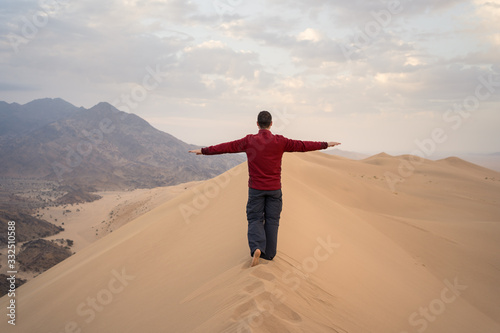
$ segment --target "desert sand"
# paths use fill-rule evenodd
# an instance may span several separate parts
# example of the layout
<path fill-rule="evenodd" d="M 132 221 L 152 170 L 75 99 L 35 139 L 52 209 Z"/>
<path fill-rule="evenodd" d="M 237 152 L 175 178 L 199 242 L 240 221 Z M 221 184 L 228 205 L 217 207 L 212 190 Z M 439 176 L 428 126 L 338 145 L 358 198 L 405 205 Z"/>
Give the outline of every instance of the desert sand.
<path fill-rule="evenodd" d="M 197 181 L 172 186 L 160 187 L 152 189 L 138 189 L 127 191 L 113 191 L 97 192 L 101 199 L 91 202 L 51 207 L 39 210 L 40 218 L 44 219 L 49 222 L 64 228 L 65 230 L 55 235 L 44 238 L 48 240 L 55 239 L 70 239 L 74 241 L 74 245 L 72 251 L 77 252 L 97 240 L 119 228 L 134 219 L 200 183 Z"/>
<path fill-rule="evenodd" d="M 108 191 L 96 192 L 102 198 L 92 202 L 47 207 L 37 211 L 38 217 L 63 228 L 65 230 L 53 236 L 44 237 L 44 239 L 58 241 L 62 245 L 67 245 L 61 240 L 72 240 L 71 252 L 76 253 L 95 241 L 110 233 L 136 218 L 197 185 L 199 180 L 181 184 L 150 189 L 137 189 L 125 191 Z M 19 270 L 16 277 L 29 281 L 41 273 L 36 272 Z M 6 258 L 8 248 L 0 248 L 0 258 Z M 17 245 L 19 250 L 24 243 L 20 241 Z"/>
<path fill-rule="evenodd" d="M 247 167 L 245 163 L 215 178 L 199 184 L 96 241 L 18 289 L 16 295 L 16 327 L 9 326 L 5 314 L 0 322 L 1 332 L 367 332 L 371 333 L 462 332 L 500 333 L 500 173 L 454 158 L 437 161 L 422 160 L 411 156 L 391 156 L 380 154 L 361 161 L 355 161 L 316 152 L 286 154 L 283 163 L 283 211 L 281 221 L 277 257 L 272 261 L 260 260 L 260 264 L 252 268 L 246 236 Z M 6 312 L 9 297 L 2 297 L 0 307 Z"/>

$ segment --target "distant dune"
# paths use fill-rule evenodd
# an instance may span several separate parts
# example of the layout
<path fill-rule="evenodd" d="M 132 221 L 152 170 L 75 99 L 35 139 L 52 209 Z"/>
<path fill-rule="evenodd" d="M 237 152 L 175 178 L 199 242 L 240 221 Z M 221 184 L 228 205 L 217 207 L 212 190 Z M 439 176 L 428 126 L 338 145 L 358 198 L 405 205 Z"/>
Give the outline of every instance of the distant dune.
<path fill-rule="evenodd" d="M 358 161 L 317 153 L 286 154 L 283 163 L 283 208 L 277 258 L 251 268 L 246 236 L 247 167 L 244 163 L 213 179 L 204 182 L 145 214 L 89 246 L 17 289 L 18 316 L 15 328 L 9 326 L 5 317 L 0 323 L 1 332 L 230 332 L 377 332 L 500 333 L 500 196 L 500 173 L 454 158 L 432 161 L 407 155 L 398 157 L 382 154 Z M 0 307 L 5 311 L 9 298 L 2 297 Z"/>
<path fill-rule="evenodd" d="M 469 162 L 500 172 L 500 152 L 495 153 L 462 153 L 458 154 L 458 157 Z M 366 154 L 350 151 L 346 151 L 339 149 L 325 151 L 324 153 L 337 156 L 343 157 L 354 160 L 358 160 L 365 159 L 371 156 Z M 429 159 L 436 160 L 442 159 L 453 154 L 447 153 L 445 154 L 441 153 L 437 154 L 437 153 L 428 157 Z M 397 156 L 401 154 L 390 154 Z"/>
<path fill-rule="evenodd" d="M 361 153 L 349 151 L 345 151 L 340 149 L 334 149 L 326 151 L 324 153 L 328 154 L 347 158 L 355 160 L 358 160 L 363 159 L 369 157 L 369 155 Z"/>
<path fill-rule="evenodd" d="M 466 160 L 471 162 L 491 169 L 500 172 L 500 152 L 496 153 L 488 154 L 467 154 L 461 157 Z"/>

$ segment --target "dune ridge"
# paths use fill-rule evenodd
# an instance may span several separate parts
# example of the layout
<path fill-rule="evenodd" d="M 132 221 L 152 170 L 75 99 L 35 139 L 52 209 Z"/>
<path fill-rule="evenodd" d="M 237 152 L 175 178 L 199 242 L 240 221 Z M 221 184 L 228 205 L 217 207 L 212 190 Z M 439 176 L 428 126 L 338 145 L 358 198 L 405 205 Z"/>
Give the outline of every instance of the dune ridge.
<path fill-rule="evenodd" d="M 204 182 L 145 214 L 92 244 L 18 289 L 17 294 L 18 314 L 15 332 L 136 332 L 439 332 L 500 332 L 500 283 L 500 250 L 500 173 L 488 169 L 471 167 L 458 161 L 424 161 L 392 191 L 387 184 L 387 172 L 396 173 L 398 167 L 408 156 L 375 156 L 367 160 L 355 161 L 317 153 L 286 154 L 283 163 L 283 207 L 277 257 L 252 268 L 246 238 L 246 221 L 247 175 L 245 163 L 213 179 Z M 0 307 L 5 309 L 8 299 L 4 296 L 0 301 Z M 4 319 L 0 324 L 0 329 L 11 329 Z"/>

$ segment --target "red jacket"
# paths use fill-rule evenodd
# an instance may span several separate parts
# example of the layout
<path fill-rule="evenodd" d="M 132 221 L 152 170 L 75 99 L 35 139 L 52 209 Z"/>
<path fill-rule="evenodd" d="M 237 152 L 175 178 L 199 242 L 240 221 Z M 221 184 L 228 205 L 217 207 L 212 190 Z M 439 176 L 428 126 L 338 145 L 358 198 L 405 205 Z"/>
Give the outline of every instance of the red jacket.
<path fill-rule="evenodd" d="M 270 130 L 264 129 L 260 129 L 258 134 L 251 134 L 241 139 L 204 148 L 202 148 L 202 154 L 207 155 L 213 155 L 227 153 L 234 153 L 245 152 L 247 156 L 249 175 L 249 187 L 258 190 L 276 190 L 281 189 L 281 168 L 282 156 L 284 152 L 302 152 L 325 149 L 329 146 L 327 142 L 306 141 L 292 140 L 279 135 L 272 134 Z"/>

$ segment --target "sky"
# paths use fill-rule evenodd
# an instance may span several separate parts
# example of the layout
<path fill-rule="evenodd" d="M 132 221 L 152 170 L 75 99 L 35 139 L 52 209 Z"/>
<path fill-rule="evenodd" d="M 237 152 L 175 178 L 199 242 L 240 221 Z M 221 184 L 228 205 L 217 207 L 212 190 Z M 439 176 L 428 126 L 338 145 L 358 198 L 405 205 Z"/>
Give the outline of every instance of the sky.
<path fill-rule="evenodd" d="M 75 105 L 89 108 L 103 101 L 111 103 L 120 110 L 137 114 L 155 127 L 189 143 L 205 146 L 237 139 L 257 131 L 256 118 L 259 111 L 268 109 L 274 117 L 273 132 L 293 139 L 342 142 L 342 150 L 362 152 L 410 153 L 428 158 L 444 152 L 468 152 L 487 153 L 500 152 L 500 1 L 424 0 L 273 0 L 201 0 L 191 1 L 169 0 L 85 0 L 0 0 L 0 101 L 23 104 L 38 98 L 61 98 Z"/>

